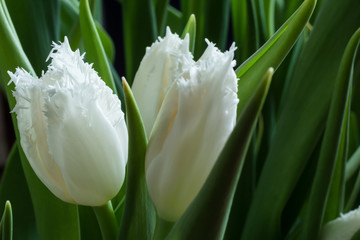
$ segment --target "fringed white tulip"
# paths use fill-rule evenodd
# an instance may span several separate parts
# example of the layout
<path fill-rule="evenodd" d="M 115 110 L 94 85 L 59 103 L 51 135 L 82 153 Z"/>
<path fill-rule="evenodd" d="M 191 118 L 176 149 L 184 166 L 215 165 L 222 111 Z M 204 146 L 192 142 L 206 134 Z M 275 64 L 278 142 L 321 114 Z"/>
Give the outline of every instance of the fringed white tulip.
<path fill-rule="evenodd" d="M 38 177 L 49 189 L 53 194 L 64 201 L 77 204 L 92 206 L 100 206 L 105 204 L 117 194 L 124 180 L 128 146 L 128 135 L 120 100 L 104 83 L 93 69 L 91 64 L 85 63 L 78 50 L 73 53 L 66 37 L 64 43 L 58 45 L 54 43 L 53 48 L 49 56 L 52 60 L 46 73 L 40 78 L 34 77 L 22 69 L 17 69 L 14 74 L 9 72 L 12 81 L 16 84 L 14 93 L 17 103 L 13 111 L 17 113 L 17 119 L 21 140 L 21 144 L 30 164 Z"/>
<path fill-rule="evenodd" d="M 146 157 L 146 176 L 149 192 L 159 215 L 162 219 L 172 222 L 178 220 L 200 190 L 214 165 L 228 137 L 234 128 L 236 121 L 236 110 L 238 101 L 237 92 L 237 79 L 233 68 L 236 62 L 233 60 L 235 47 L 231 47 L 229 51 L 222 53 L 212 44 L 208 42 L 208 47 L 200 59 L 196 62 L 189 61 L 180 68 L 173 69 L 175 78 L 166 94 L 155 122 L 149 141 Z M 160 76 L 153 76 L 154 82 L 163 80 Z M 182 52 L 173 55 L 183 57 Z M 170 71 L 164 68 L 163 72 Z"/>
<path fill-rule="evenodd" d="M 187 35 L 184 40 L 180 39 L 178 35 L 172 34 L 169 28 L 167 28 L 166 36 L 163 39 L 161 38 L 146 49 L 146 53 L 140 64 L 133 83 L 132 90 L 136 100 L 143 120 L 147 135 L 149 137 L 154 123 L 159 111 L 169 86 L 173 83 L 176 77 L 182 72 L 184 67 L 194 63 L 192 55 L 189 51 L 189 38 Z"/>
<path fill-rule="evenodd" d="M 320 238 L 322 240 L 350 240 L 356 232 L 360 230 L 360 207 L 355 210 L 349 212 L 332 221 L 325 224 L 321 231 Z"/>

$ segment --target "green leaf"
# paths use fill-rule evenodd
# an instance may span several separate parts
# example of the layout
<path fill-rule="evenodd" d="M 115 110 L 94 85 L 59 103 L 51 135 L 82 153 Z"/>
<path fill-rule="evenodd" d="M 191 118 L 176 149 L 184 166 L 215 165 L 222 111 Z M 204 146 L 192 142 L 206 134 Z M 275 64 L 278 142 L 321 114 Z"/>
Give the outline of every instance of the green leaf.
<path fill-rule="evenodd" d="M 127 178 L 126 193 L 124 211 L 120 228 L 120 239 L 152 239 L 154 233 L 155 223 L 155 211 L 147 189 L 145 174 L 145 159 L 147 144 L 147 140 L 145 130 L 140 113 L 130 88 L 125 79 L 123 79 L 124 93 L 125 95 L 127 123 L 129 135 L 129 154 L 127 166 Z"/>
<path fill-rule="evenodd" d="M 279 114 L 276 126 L 276 131 L 272 139 L 270 148 L 266 158 L 250 208 L 246 219 L 246 223 L 242 239 L 278 239 L 280 235 L 280 222 L 284 208 L 294 189 L 313 151 L 322 135 L 337 71 L 343 53 L 348 40 L 359 25 L 360 12 L 354 9 L 359 9 L 360 2 L 348 1 L 327 0 L 323 5 L 310 36 L 299 57 L 287 93 L 284 98 L 283 108 Z M 307 194 L 304 188 L 302 194 Z"/>
<path fill-rule="evenodd" d="M 126 66 L 126 75 L 130 85 L 131 86 L 137 70 L 141 60 L 145 54 L 146 47 L 152 44 L 158 36 L 155 12 L 153 4 L 153 0 L 122 0 L 123 20 L 123 29 L 124 43 Z"/>
<path fill-rule="evenodd" d="M 12 240 L 13 238 L 13 221 L 12 208 L 10 202 L 11 201 L 6 201 L 5 206 L 5 208 L 1 219 L 0 226 L 0 235 L 2 240 Z"/>
<path fill-rule="evenodd" d="M 86 240 L 94 239 L 94 240 L 102 238 L 101 231 L 95 214 L 92 208 L 87 206 L 80 206 L 79 204 L 78 209 L 79 213 L 79 217 L 81 233 L 81 239 L 88 239 Z"/>
<path fill-rule="evenodd" d="M 55 197 L 40 181 L 35 174 L 21 148 L 20 142 L 20 138 L 17 126 L 17 121 L 13 112 L 12 118 L 23 170 L 29 187 L 31 197 L 33 204 L 38 232 L 41 239 L 80 239 L 78 222 L 77 209 L 75 205 L 65 203 Z M 14 71 L 15 67 L 21 67 L 27 70 L 34 75 L 34 71 L 24 52 L 11 22 L 4 0 L 0 0 L 0 36 L 2 36 L 0 39 L 0 73 L 3 83 L 9 82 L 9 77 L 6 70 Z M 13 109 L 15 105 L 15 100 L 11 93 L 15 85 L 11 84 L 11 86 L 5 88 L 10 109 Z"/>
<path fill-rule="evenodd" d="M 169 5 L 168 6 L 167 10 L 168 12 L 167 25 L 171 28 L 172 32 L 176 32 L 176 33 L 180 34 L 183 29 L 182 16 L 182 12 L 181 12 L 175 8 Z"/>
<path fill-rule="evenodd" d="M 36 239 L 38 238 L 37 234 L 36 227 L 34 212 L 28 187 L 22 168 L 21 163 L 19 152 L 16 144 L 14 144 L 7 161 L 4 173 L 1 180 L 0 189 L 0 212 L 3 212 L 5 210 L 3 207 L 8 200 L 12 203 L 13 209 L 13 216 L 16 220 L 14 223 L 14 229 L 16 229 L 12 238 L 17 240 Z"/>
<path fill-rule="evenodd" d="M 189 0 L 181 0 L 181 7 L 183 14 L 183 23 L 184 25 L 192 14 L 196 15 L 197 23 L 196 45 L 195 52 L 195 58 L 199 58 L 207 46 L 204 40 L 206 38 L 212 42 L 216 43 L 220 50 L 224 50 L 226 46 L 229 26 L 230 0 L 225 0 L 221 1 L 215 0 L 199 0 L 195 1 Z"/>
<path fill-rule="evenodd" d="M 100 38 L 102 44 L 106 55 L 110 62 L 113 62 L 115 58 L 115 47 L 113 42 L 111 38 L 102 26 L 97 22 L 96 23 L 96 28 Z"/>
<path fill-rule="evenodd" d="M 241 114 L 237 123 L 205 183 L 197 196 L 192 202 L 180 219 L 177 221 L 166 239 L 223 239 L 228 218 L 237 183 L 241 173 L 244 157 L 245 157 L 253 130 L 267 94 L 273 72 L 271 67 L 264 77 L 259 87 L 253 94 L 248 105 Z"/>
<path fill-rule="evenodd" d="M 189 19 L 185 27 L 181 36 L 182 39 L 184 39 L 187 33 L 188 35 L 189 33 L 189 49 L 193 54 L 194 52 L 195 43 L 196 35 L 196 21 L 195 16 L 193 13 L 189 18 Z"/>
<path fill-rule="evenodd" d="M 348 119 L 346 115 L 349 111 L 350 105 L 349 103 L 351 98 L 351 89 L 353 78 L 353 68 L 357 50 L 360 40 L 360 28 L 350 40 L 345 50 L 341 63 L 337 77 L 333 94 L 331 99 L 331 103 L 326 125 L 324 136 L 322 143 L 320 155 L 316 173 L 312 187 L 309 201 L 304 221 L 304 226 L 302 234 L 302 239 L 313 239 L 318 237 L 323 218 L 332 178 L 337 157 L 339 153 L 341 140 L 342 130 L 346 132 L 347 120 Z"/>
<path fill-rule="evenodd" d="M 269 38 L 274 34 L 275 30 L 275 0 L 271 0 L 267 1 L 264 1 L 264 7 L 266 22 L 266 29 L 267 37 Z"/>
<path fill-rule="evenodd" d="M 92 17 L 89 5 L 88 0 L 80 0 L 80 10 L 79 14 L 80 18 L 80 25 L 83 38 L 85 46 L 86 53 L 86 58 L 88 62 L 94 63 L 93 67 L 99 74 L 99 75 L 106 84 L 108 86 L 112 89 L 115 94 L 117 93 L 109 62 L 108 61 L 101 39 L 97 30 L 96 25 Z"/>
<path fill-rule="evenodd" d="M 360 172 L 358 172 L 358 174 L 356 178 L 355 183 L 350 190 L 350 196 L 347 202 L 345 207 L 345 211 L 349 211 L 357 207 L 356 201 L 360 192 Z"/>
<path fill-rule="evenodd" d="M 11 17 L 22 46 L 37 74 L 40 75 L 42 70 L 46 69 L 47 65 L 45 61 L 51 49 L 51 42 L 59 40 L 60 24 L 60 0 L 40 0 L 36 1 L 18 0 L 16 1 L 6 1 Z M 12 71 L 14 69 L 8 69 Z"/>
<path fill-rule="evenodd" d="M 262 73 L 272 66 L 277 69 L 292 47 L 300 34 L 311 15 L 316 3 L 316 0 L 305 0 L 301 6 L 280 28 L 266 43 L 249 58 L 236 69 L 237 77 L 241 79 L 238 83 L 238 95 L 241 100 L 238 105 L 238 113 L 244 108 L 248 98 L 259 83 L 262 77 Z"/>
<path fill-rule="evenodd" d="M 231 5 L 232 15 L 232 19 L 233 31 L 234 39 L 239 50 L 235 54 L 237 61 L 242 62 L 248 58 L 257 48 L 258 43 L 257 39 L 256 26 L 255 20 L 253 16 L 252 5 L 249 0 L 232 0 Z"/>
<path fill-rule="evenodd" d="M 158 26 L 157 30 L 160 35 L 162 35 L 165 33 L 165 29 L 166 25 L 169 2 L 169 0 L 153 0 L 154 2 L 155 10 L 156 14 L 156 18 L 157 26 Z"/>
<path fill-rule="evenodd" d="M 347 181 L 359 170 L 360 166 L 360 148 L 359 146 L 353 154 L 348 161 L 346 165 L 345 175 L 346 177 L 346 181 Z"/>
<path fill-rule="evenodd" d="M 1 84 L 6 90 L 6 91 L 11 109 L 15 106 L 15 100 L 12 96 L 11 89 L 10 87 L 5 87 L 10 79 L 7 73 L 8 69 L 9 70 L 14 72 L 16 67 L 21 66 L 25 69 L 35 75 L 33 68 L 21 46 L 20 40 L 17 36 L 14 26 L 12 22 L 4 0 L 1 0 L 0 3 L 0 60 L 0 72 Z"/>
<path fill-rule="evenodd" d="M 340 216 L 340 213 L 344 212 L 345 188 L 345 168 L 348 154 L 349 144 L 349 138 L 350 116 L 350 98 L 347 99 L 347 104 L 345 108 L 346 111 L 344 117 L 344 121 L 342 127 L 340 140 L 339 145 L 338 153 L 336 159 L 336 163 L 329 191 L 326 207 L 324 214 L 324 218 L 323 222 L 325 223 L 335 219 Z"/>

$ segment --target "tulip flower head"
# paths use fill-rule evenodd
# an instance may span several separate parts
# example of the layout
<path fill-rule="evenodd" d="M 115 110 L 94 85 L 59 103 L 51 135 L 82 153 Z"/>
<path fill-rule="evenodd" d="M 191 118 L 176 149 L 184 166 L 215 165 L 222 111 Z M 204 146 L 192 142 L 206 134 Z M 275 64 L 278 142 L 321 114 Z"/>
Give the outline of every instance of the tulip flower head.
<path fill-rule="evenodd" d="M 179 56 L 180 60 L 172 60 L 182 64 L 181 68 L 170 66 L 164 66 L 163 72 L 172 72 L 173 80 L 169 85 L 157 116 L 150 137 L 146 157 L 146 176 L 149 192 L 160 217 L 168 221 L 176 221 L 183 213 L 200 190 L 214 165 L 225 143 L 236 123 L 236 109 L 238 101 L 237 92 L 237 79 L 233 68 L 236 63 L 233 59 L 235 49 L 234 45 L 225 53 L 220 52 L 213 43 L 207 42 L 209 46 L 197 62 L 193 61 L 191 57 L 184 61 L 184 57 L 190 54 L 187 49 L 174 48 L 174 57 Z M 152 82 L 162 81 L 162 75 L 153 76 Z M 148 91 L 144 87 L 143 92 Z M 164 58 L 169 57 L 165 54 Z"/>
<path fill-rule="evenodd" d="M 16 112 L 22 147 L 29 162 L 35 173 L 54 195 L 64 201 L 77 204 L 92 206 L 102 206 L 116 195 L 123 183 L 127 158 L 128 136 L 120 101 L 105 84 L 93 69 L 91 64 L 85 63 L 83 59 L 84 55 L 80 55 L 79 50 L 73 52 L 70 47 L 67 38 L 62 44 L 54 44 L 49 56 L 52 60 L 46 72 L 40 78 L 34 77 L 22 69 L 17 69 L 15 73 L 9 73 L 16 90 L 13 94 L 17 102 L 13 111 Z"/>
<path fill-rule="evenodd" d="M 163 39 L 159 37 L 158 41 L 152 44 L 152 46 L 146 49 L 146 53 L 140 64 L 139 68 L 136 74 L 132 88 L 133 93 L 140 111 L 144 124 L 147 135 L 149 137 L 154 123 L 169 87 L 175 80 L 185 67 L 194 63 L 192 54 L 189 51 L 189 39 L 188 34 L 183 41 L 177 34 L 172 34 L 169 28 L 167 28 L 166 36 Z"/>
<path fill-rule="evenodd" d="M 325 224 L 321 232 L 320 237 L 319 239 L 324 240 L 350 240 L 356 232 L 360 230 L 360 207 L 356 209 L 345 214 L 343 214 L 338 218 Z"/>

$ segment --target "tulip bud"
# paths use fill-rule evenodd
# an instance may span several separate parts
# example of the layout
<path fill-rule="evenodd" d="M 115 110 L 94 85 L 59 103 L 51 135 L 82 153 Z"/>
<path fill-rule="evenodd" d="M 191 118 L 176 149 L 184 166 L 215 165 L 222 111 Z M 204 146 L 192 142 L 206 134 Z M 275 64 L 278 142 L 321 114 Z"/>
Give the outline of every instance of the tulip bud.
<path fill-rule="evenodd" d="M 195 63 L 190 62 L 175 74 L 176 78 L 169 88 L 155 122 L 149 141 L 146 157 L 146 176 L 149 192 L 160 217 L 168 221 L 177 221 L 198 193 L 203 185 L 236 123 L 236 110 L 238 101 L 237 92 L 237 79 L 233 68 L 235 64 L 233 60 L 235 46 L 231 47 L 230 51 L 222 53 L 212 44 L 208 42 L 208 47 L 199 60 Z M 162 79 L 153 79 L 154 82 Z"/>
<path fill-rule="evenodd" d="M 349 212 L 344 215 L 342 215 L 338 218 L 325 224 L 322 230 L 320 235 L 320 239 L 325 240 L 350 240 L 357 231 L 360 230 L 360 207 L 357 209 Z"/>
<path fill-rule="evenodd" d="M 17 102 L 13 111 L 17 113 L 18 128 L 20 133 L 21 145 L 27 158 L 35 173 L 54 195 L 64 201 L 77 204 L 92 206 L 104 205 L 117 194 L 124 180 L 127 155 L 128 136 L 120 101 L 104 83 L 93 69 L 91 64 L 85 63 L 78 50 L 73 53 L 66 37 L 64 43 L 58 45 L 54 43 L 54 47 L 48 57 L 53 59 L 46 73 L 39 78 L 32 76 L 22 69 L 17 69 L 14 74 L 9 72 L 12 81 L 16 84 L 14 95 Z"/>
<path fill-rule="evenodd" d="M 173 83 L 178 74 L 183 71 L 183 67 L 194 63 L 192 55 L 189 51 L 189 36 L 187 35 L 184 40 L 180 39 L 178 35 L 172 34 L 169 28 L 167 28 L 166 36 L 162 39 L 161 37 L 150 47 L 146 49 L 146 53 L 140 64 L 139 68 L 136 74 L 132 88 L 133 93 L 142 117 L 147 135 L 149 137 L 154 123 L 169 86 Z"/>

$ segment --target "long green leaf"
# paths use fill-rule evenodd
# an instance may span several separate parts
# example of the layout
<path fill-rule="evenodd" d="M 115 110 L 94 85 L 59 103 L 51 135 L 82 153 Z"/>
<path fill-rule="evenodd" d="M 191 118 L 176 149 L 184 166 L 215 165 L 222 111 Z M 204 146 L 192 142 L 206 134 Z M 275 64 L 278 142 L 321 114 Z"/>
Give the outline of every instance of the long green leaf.
<path fill-rule="evenodd" d="M 10 202 L 11 201 L 6 201 L 4 211 L 1 219 L 0 226 L 0 235 L 2 240 L 12 240 L 13 238 L 13 219 L 12 208 Z"/>
<path fill-rule="evenodd" d="M 94 68 L 99 74 L 102 79 L 106 84 L 108 86 L 112 89 L 114 93 L 117 93 L 114 81 L 109 63 L 103 46 L 95 23 L 92 17 L 89 5 L 88 0 L 81 0 L 80 3 L 80 12 L 79 12 L 81 32 L 82 32 L 86 53 L 87 53 L 86 58 L 88 62 L 94 63 Z"/>
<path fill-rule="evenodd" d="M 347 46 L 343 56 L 337 77 L 333 94 L 331 99 L 331 103 L 324 136 L 321 149 L 317 170 L 312 187 L 309 201 L 305 218 L 304 219 L 304 228 L 302 234 L 302 239 L 314 239 L 318 237 L 320 228 L 322 223 L 328 195 L 336 161 L 340 146 L 342 131 L 344 128 L 346 132 L 347 119 L 346 114 L 349 110 L 350 104 L 347 105 L 351 98 L 351 88 L 353 79 L 353 67 L 357 50 L 360 40 L 360 28 L 350 40 Z"/>
<path fill-rule="evenodd" d="M 37 227 L 40 238 L 45 239 L 54 239 L 58 238 L 69 239 L 79 239 L 79 231 L 77 209 L 75 205 L 65 203 L 55 197 L 40 181 L 35 174 L 26 158 L 26 157 L 20 146 L 20 138 L 17 126 L 17 121 L 13 113 L 12 118 L 23 170 L 28 184 L 34 209 Z M 11 20 L 8 16 L 5 2 L 1 0 L 0 5 L 0 76 L 4 85 L 10 80 L 6 70 L 14 71 L 16 67 L 22 67 L 34 75 L 34 71 L 20 44 L 20 42 L 12 25 Z M 15 105 L 15 100 L 12 95 L 13 85 L 6 87 L 6 93 L 10 108 L 13 109 Z"/>
<path fill-rule="evenodd" d="M 356 10 L 360 8 L 360 2 L 348 0 L 343 1 L 327 0 L 315 23 L 311 34 L 299 58 L 284 101 L 283 108 L 279 115 L 275 134 L 272 140 L 269 152 L 266 158 L 246 221 L 246 225 L 244 230 L 243 239 L 279 239 L 281 217 L 285 206 L 309 158 L 322 134 L 337 70 L 347 42 L 360 23 L 360 12 Z M 306 194 L 306 189 L 302 189 L 303 193 Z"/>
<path fill-rule="evenodd" d="M 240 176 L 244 160 L 252 133 L 267 94 L 273 72 L 272 68 L 267 71 L 260 86 L 254 93 L 248 105 L 241 114 L 237 123 L 233 131 L 223 149 L 216 163 L 202 188 L 199 193 L 179 220 L 177 221 L 166 239 L 223 239 L 236 187 L 237 182 Z"/>
<path fill-rule="evenodd" d="M 60 24 L 59 20 L 60 18 L 60 0 L 40 0 L 36 1 L 19 0 L 15 1 L 6 1 L 11 17 L 22 46 L 33 66 L 37 74 L 40 75 L 42 70 L 45 70 L 47 65 L 45 61 L 51 49 L 51 42 L 59 40 Z"/>
<path fill-rule="evenodd" d="M 181 36 L 182 39 L 184 39 L 187 33 L 188 35 L 189 33 L 189 49 L 193 54 L 194 52 L 195 43 L 196 35 L 196 22 L 195 15 L 192 14 L 189 18 L 189 19 L 185 27 L 184 28 L 183 32 Z"/>
<path fill-rule="evenodd" d="M 0 189 L 0 212 L 4 211 L 3 207 L 8 200 L 12 203 L 13 209 L 13 218 L 17 220 L 14 223 L 14 229 L 20 229 L 14 232 L 13 239 L 20 240 L 29 240 L 38 238 L 37 234 L 36 227 L 34 212 L 28 187 L 22 168 L 21 163 L 19 152 L 16 144 L 14 144 L 9 156 L 4 173 L 1 180 Z"/>
<path fill-rule="evenodd" d="M 137 70 L 141 60 L 145 54 L 146 47 L 151 45 L 155 40 L 158 35 L 157 31 L 157 27 L 154 7 L 153 0 L 122 0 L 123 20 L 123 28 L 124 44 L 126 64 L 126 74 L 128 81 L 131 86 Z"/>
<path fill-rule="evenodd" d="M 194 14 L 197 20 L 197 33 L 196 37 L 195 50 L 195 58 L 199 58 L 207 46 L 204 40 L 206 38 L 215 43 L 222 51 L 226 47 L 227 35 L 228 31 L 230 8 L 230 0 L 225 0 L 221 1 L 215 0 L 199 0 L 195 1 L 189 0 L 181 0 L 181 7 L 183 14 L 183 23 L 185 25 L 191 14 Z"/>
<path fill-rule="evenodd" d="M 350 158 L 346 165 L 346 180 L 348 180 L 357 172 L 360 167 L 360 148 L 359 146 Z"/>
<path fill-rule="evenodd" d="M 169 4 L 169 0 L 153 0 L 154 2 L 155 9 L 157 21 L 157 26 L 158 26 L 157 30 L 160 35 L 163 35 L 165 32 L 168 11 L 167 10 Z"/>
<path fill-rule="evenodd" d="M 154 233 L 155 223 L 155 211 L 147 189 L 145 174 L 145 159 L 147 144 L 147 140 L 145 131 L 139 110 L 137 106 L 129 85 L 123 80 L 124 91 L 127 111 L 127 123 L 129 134 L 129 157 L 127 165 L 127 190 L 125 200 L 124 212 L 121 223 L 120 230 L 120 235 L 119 239 L 152 239 Z"/>
<path fill-rule="evenodd" d="M 340 140 L 339 144 L 339 148 L 336 159 L 336 163 L 329 191 L 323 222 L 325 223 L 335 219 L 340 216 L 340 213 L 344 212 L 345 188 L 345 168 L 348 154 L 349 144 L 349 138 L 350 116 L 350 103 L 351 99 L 348 98 L 346 107 L 345 108 L 346 112 L 344 116 L 344 121 L 342 127 Z"/>
<path fill-rule="evenodd" d="M 167 24 L 171 29 L 173 33 L 174 32 L 180 34 L 183 29 L 182 16 L 183 16 L 182 12 L 181 12 L 175 8 L 169 5 L 167 8 L 168 13 Z"/>
<path fill-rule="evenodd" d="M 288 53 L 301 33 L 304 27 L 311 15 L 316 3 L 316 0 L 305 0 L 301 6 L 264 45 L 236 69 L 237 77 L 241 79 L 238 83 L 238 97 L 243 100 L 238 103 L 238 112 L 240 112 L 245 106 L 249 97 L 258 84 L 262 77 L 262 73 L 266 71 L 269 67 L 273 67 L 276 70 Z"/>
<path fill-rule="evenodd" d="M 251 8 L 251 4 L 249 0 L 232 0 L 231 5 L 232 15 L 232 19 L 233 31 L 234 39 L 239 50 L 235 54 L 237 61 L 242 62 L 248 58 L 256 49 L 257 45 L 255 37 L 256 36 L 255 29 L 255 22 L 253 17 Z"/>

